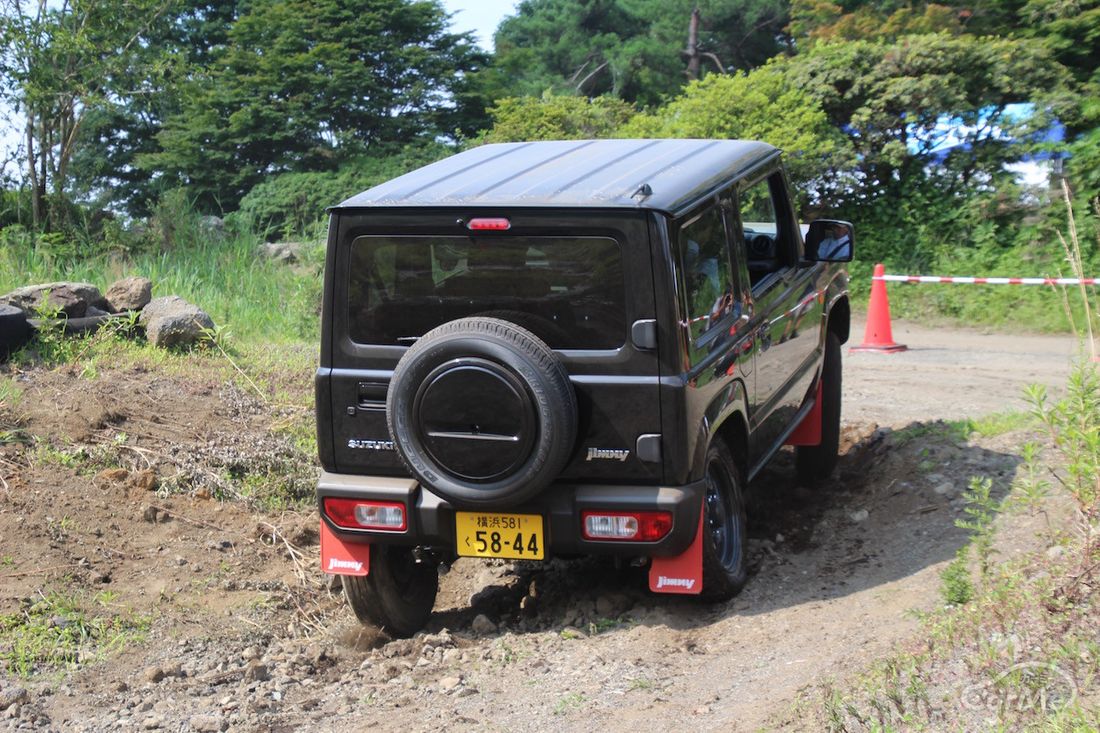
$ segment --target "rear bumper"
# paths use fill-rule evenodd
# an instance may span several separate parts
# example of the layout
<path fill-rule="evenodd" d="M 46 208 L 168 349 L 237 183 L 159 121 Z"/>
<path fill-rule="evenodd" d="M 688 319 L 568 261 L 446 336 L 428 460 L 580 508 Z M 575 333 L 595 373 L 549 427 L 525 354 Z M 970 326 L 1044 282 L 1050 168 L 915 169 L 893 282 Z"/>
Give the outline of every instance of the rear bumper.
<path fill-rule="evenodd" d="M 548 554 L 603 554 L 657 557 L 679 555 L 695 539 L 706 485 L 701 481 L 676 487 L 554 484 L 532 500 L 521 505 L 480 510 L 543 515 Z M 344 541 L 428 546 L 453 551 L 455 547 L 455 509 L 446 501 L 420 486 L 415 479 L 356 475 L 322 472 L 317 489 L 319 510 L 325 496 L 401 502 L 407 509 L 408 529 L 402 533 L 362 530 L 348 530 L 334 526 L 321 510 L 322 520 Z M 673 527 L 666 537 L 656 542 L 594 541 L 584 539 L 581 532 L 581 512 L 588 509 L 614 511 L 669 511 L 673 517 Z"/>

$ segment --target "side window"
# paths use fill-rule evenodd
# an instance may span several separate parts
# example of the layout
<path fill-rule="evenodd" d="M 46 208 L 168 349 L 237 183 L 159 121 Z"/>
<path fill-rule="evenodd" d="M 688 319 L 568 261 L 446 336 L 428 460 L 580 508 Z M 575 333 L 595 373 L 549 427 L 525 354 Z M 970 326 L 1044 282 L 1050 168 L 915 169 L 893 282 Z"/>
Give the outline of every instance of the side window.
<path fill-rule="evenodd" d="M 753 288 L 769 279 L 772 274 L 779 272 L 789 265 L 785 237 L 785 228 L 779 225 L 773 193 L 773 183 L 781 186 L 783 181 L 770 179 L 763 179 L 751 185 L 739 194 L 739 208 L 747 266 Z"/>
<path fill-rule="evenodd" d="M 736 297 L 727 234 L 720 208 L 712 205 L 703 213 L 680 228 L 677 246 L 686 304 L 686 326 L 692 363 L 696 363 L 709 352 L 709 347 L 722 332 L 719 322 L 732 311 Z"/>

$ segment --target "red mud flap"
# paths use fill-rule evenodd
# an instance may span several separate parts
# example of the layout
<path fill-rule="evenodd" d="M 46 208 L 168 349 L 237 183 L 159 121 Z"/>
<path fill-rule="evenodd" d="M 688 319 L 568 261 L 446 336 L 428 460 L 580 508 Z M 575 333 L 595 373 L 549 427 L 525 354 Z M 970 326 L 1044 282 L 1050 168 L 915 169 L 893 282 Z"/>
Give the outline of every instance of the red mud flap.
<path fill-rule="evenodd" d="M 696 595 L 701 593 L 703 584 L 702 559 L 702 547 L 704 526 L 703 507 L 701 507 L 699 525 L 694 541 L 682 554 L 672 557 L 656 557 L 652 559 L 649 575 L 649 588 L 651 592 L 669 594 L 687 594 Z"/>
<path fill-rule="evenodd" d="M 330 530 L 326 523 L 322 520 L 320 524 L 320 542 L 322 570 L 326 573 L 341 575 L 365 576 L 369 574 L 370 563 L 370 544 L 345 543 Z"/>
<path fill-rule="evenodd" d="M 816 393 L 815 402 L 812 408 L 786 440 L 784 444 L 792 446 L 811 446 L 820 445 L 822 440 L 821 432 L 822 414 L 822 380 L 819 378 Z"/>

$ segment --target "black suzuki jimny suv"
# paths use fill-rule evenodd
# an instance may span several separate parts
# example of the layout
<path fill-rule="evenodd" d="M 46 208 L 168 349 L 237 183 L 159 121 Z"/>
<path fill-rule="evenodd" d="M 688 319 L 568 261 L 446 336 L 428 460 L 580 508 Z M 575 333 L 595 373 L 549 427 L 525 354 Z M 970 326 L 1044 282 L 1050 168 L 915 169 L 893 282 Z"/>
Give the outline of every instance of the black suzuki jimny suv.
<path fill-rule="evenodd" d="M 723 600 L 735 595 L 746 581 L 744 487 L 783 445 L 795 445 L 798 478 L 812 482 L 828 475 L 836 463 L 841 401 L 841 346 L 849 334 L 848 282 L 842 262 L 852 259 L 852 228 L 846 221 L 814 220 L 803 238 L 778 150 L 764 143 L 728 140 L 598 140 L 487 145 L 463 152 L 361 193 L 332 209 L 325 270 L 321 359 L 316 381 L 323 570 L 341 575 L 346 595 L 357 616 L 397 635 L 411 635 L 427 623 L 435 599 L 439 570 L 459 556 L 540 560 L 556 555 L 608 553 L 648 563 L 650 590 Z"/>

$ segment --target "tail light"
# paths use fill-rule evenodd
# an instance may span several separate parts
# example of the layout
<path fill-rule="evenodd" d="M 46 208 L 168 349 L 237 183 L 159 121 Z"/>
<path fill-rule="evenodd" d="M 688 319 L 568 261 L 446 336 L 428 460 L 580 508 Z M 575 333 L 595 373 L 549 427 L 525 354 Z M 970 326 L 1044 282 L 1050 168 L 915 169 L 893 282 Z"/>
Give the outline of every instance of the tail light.
<path fill-rule="evenodd" d="M 613 541 L 656 542 L 668 535 L 672 527 L 672 514 L 665 511 L 631 512 L 584 511 L 582 515 L 582 535 L 586 540 Z"/>
<path fill-rule="evenodd" d="M 467 224 L 468 229 L 474 231 L 505 231 L 510 229 L 510 220 L 502 217 L 480 217 L 480 218 L 471 218 Z"/>
<path fill-rule="evenodd" d="M 401 532 L 407 530 L 407 523 L 405 507 L 401 502 L 385 502 L 335 497 L 325 497 L 323 501 L 324 513 L 336 526 L 347 529 L 365 529 L 382 531 Z"/>

